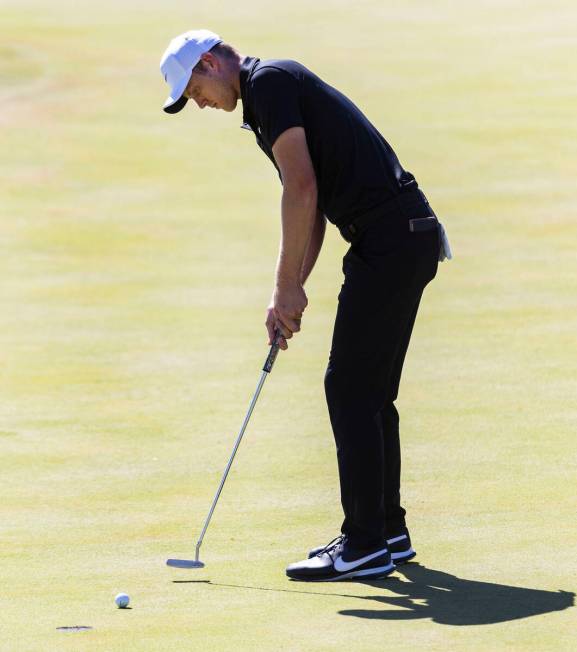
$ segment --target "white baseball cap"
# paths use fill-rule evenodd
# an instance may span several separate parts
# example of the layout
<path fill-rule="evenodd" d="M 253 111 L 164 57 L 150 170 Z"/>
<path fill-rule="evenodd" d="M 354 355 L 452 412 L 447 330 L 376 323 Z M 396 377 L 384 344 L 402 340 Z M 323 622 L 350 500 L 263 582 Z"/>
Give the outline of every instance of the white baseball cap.
<path fill-rule="evenodd" d="M 170 87 L 170 94 L 163 107 L 164 111 L 168 113 L 176 113 L 184 107 L 187 101 L 183 94 L 189 81 L 193 69 L 197 64 L 203 54 L 222 41 L 221 37 L 208 30 L 202 29 L 188 31 L 172 39 L 161 59 L 160 66 L 161 73 Z"/>

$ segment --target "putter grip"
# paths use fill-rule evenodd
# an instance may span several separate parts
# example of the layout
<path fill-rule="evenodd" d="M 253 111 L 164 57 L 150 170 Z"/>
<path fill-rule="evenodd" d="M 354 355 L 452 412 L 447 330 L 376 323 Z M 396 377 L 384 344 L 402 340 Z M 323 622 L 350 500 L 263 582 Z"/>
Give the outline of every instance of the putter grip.
<path fill-rule="evenodd" d="M 263 371 L 269 373 L 271 371 L 279 351 L 279 340 L 282 336 L 281 332 L 277 330 L 269 353 L 263 367 Z"/>

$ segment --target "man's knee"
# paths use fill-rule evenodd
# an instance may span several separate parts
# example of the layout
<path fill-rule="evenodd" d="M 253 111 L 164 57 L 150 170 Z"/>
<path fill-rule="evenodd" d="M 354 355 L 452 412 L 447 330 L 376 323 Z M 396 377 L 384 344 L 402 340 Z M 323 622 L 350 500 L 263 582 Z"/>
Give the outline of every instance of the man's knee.
<path fill-rule="evenodd" d="M 356 380 L 356 374 L 351 370 L 347 370 L 340 366 L 333 364 L 329 364 L 325 373 L 324 382 L 325 393 L 328 400 L 332 399 L 341 400 L 351 397 L 357 390 L 359 384 Z"/>
<path fill-rule="evenodd" d="M 379 405 L 379 393 L 377 385 L 367 373 L 333 364 L 329 364 L 325 373 L 324 382 L 325 395 L 329 408 L 341 412 L 349 410 L 356 412 L 360 409 L 367 412 L 376 411 Z"/>

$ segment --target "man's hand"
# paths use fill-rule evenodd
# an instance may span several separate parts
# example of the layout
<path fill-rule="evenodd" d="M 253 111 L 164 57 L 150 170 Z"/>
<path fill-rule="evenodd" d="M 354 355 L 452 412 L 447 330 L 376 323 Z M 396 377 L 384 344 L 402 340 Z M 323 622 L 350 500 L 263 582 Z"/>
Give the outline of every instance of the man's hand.
<path fill-rule="evenodd" d="M 280 330 L 283 336 L 279 341 L 280 350 L 286 350 L 288 346 L 286 340 L 292 338 L 293 333 L 300 331 L 302 315 L 308 303 L 304 289 L 300 283 L 277 281 L 273 296 L 267 310 L 266 323 L 269 339 L 269 346 L 273 342 L 276 330 Z"/>

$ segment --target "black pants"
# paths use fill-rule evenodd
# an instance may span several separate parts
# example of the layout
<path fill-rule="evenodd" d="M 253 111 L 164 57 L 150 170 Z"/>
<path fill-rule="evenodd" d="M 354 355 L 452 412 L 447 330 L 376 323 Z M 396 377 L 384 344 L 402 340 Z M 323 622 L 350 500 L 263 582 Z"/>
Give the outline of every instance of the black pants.
<path fill-rule="evenodd" d="M 337 449 L 342 504 L 345 516 L 341 531 L 348 536 L 353 547 L 364 548 L 379 544 L 405 524 L 405 512 L 400 502 L 400 483 L 401 461 L 399 437 L 399 417 L 395 404 L 404 360 L 424 287 L 436 276 L 439 250 L 438 230 L 415 233 L 409 231 L 408 218 L 430 216 L 432 210 L 424 203 L 407 214 L 375 221 L 349 249 L 343 259 L 344 281 L 340 293 L 328 366 L 325 377 L 325 392 Z"/>

